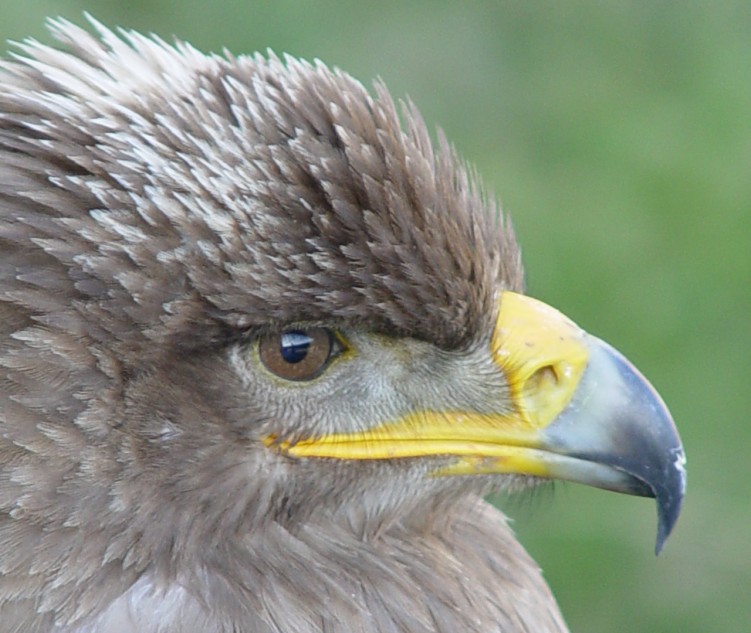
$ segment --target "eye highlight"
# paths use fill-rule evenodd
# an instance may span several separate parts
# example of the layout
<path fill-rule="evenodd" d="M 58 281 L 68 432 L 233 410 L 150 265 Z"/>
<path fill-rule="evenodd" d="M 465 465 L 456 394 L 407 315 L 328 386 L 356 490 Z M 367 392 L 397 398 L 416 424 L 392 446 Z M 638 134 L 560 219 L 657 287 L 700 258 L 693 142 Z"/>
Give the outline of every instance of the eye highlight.
<path fill-rule="evenodd" d="M 335 354 L 336 339 L 330 330 L 323 328 L 311 328 L 307 329 L 293 329 L 265 336 L 259 342 L 259 356 L 265 367 L 274 374 L 284 379 L 292 381 L 303 381 L 310 380 L 320 375 Z"/>

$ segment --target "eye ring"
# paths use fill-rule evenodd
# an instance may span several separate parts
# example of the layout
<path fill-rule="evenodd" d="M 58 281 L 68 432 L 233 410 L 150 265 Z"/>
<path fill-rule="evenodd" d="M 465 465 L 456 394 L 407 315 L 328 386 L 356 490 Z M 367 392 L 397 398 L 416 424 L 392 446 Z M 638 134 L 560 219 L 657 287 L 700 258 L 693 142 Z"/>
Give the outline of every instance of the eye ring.
<path fill-rule="evenodd" d="M 259 357 L 265 368 L 275 375 L 286 380 L 299 382 L 311 380 L 321 375 L 335 354 L 336 337 L 328 328 L 315 327 L 306 329 L 302 328 L 291 329 L 267 335 L 260 339 L 258 346 Z"/>

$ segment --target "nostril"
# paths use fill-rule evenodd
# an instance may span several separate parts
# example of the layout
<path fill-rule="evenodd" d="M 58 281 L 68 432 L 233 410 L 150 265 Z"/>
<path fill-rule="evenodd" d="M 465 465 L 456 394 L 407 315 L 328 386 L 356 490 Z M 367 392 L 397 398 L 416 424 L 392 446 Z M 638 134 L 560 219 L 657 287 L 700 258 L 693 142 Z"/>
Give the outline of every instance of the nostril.
<path fill-rule="evenodd" d="M 563 360 L 540 365 L 533 371 L 523 383 L 519 396 L 519 401 L 523 417 L 536 427 L 542 427 L 548 424 L 560 413 L 570 400 L 578 382 L 580 371 Z"/>
<path fill-rule="evenodd" d="M 525 392 L 544 392 L 557 386 L 560 380 L 559 373 L 554 365 L 548 364 L 537 368 L 528 379 L 525 385 Z"/>

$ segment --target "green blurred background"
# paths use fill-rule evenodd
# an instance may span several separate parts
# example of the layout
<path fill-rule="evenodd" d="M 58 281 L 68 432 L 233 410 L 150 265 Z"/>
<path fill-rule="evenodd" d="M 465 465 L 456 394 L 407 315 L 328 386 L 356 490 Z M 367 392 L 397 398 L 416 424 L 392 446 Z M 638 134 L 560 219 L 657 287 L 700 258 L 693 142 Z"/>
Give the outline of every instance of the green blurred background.
<path fill-rule="evenodd" d="M 672 408 L 689 456 L 689 487 L 684 512 L 663 555 L 654 558 L 655 509 L 652 502 L 561 484 L 554 492 L 506 504 L 521 538 L 544 569 L 574 632 L 751 632 L 751 471 L 748 460 L 751 431 L 751 5 L 748 1 L 680 2 L 520 2 L 365 1 L 139 0 L 0 0 L 0 38 L 16 40 L 30 35 L 49 42 L 42 20 L 60 14 L 79 22 L 87 10 L 103 22 L 184 39 L 205 50 L 247 52 L 269 48 L 341 67 L 364 81 L 381 76 L 395 94 L 412 96 L 431 125 L 440 125 L 500 197 L 513 220 L 525 253 L 530 293 L 560 308 L 583 326 L 619 347 L 650 377 Z"/>

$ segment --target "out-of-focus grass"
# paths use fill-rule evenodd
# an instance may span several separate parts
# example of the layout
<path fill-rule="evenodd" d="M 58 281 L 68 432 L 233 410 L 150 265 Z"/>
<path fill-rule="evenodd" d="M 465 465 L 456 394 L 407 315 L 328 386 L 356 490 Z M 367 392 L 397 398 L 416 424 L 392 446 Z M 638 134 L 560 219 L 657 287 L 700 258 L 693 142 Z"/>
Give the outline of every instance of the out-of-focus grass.
<path fill-rule="evenodd" d="M 127 1 L 30 0 L 0 3 L 0 39 L 19 39 L 29 34 L 47 40 L 42 17 L 61 14 L 80 22 L 86 9 L 106 23 L 183 37 L 203 49 L 245 52 L 270 48 L 338 65 L 366 81 L 381 75 L 396 94 L 410 93 L 431 124 L 439 124 L 500 195 L 524 246 L 530 292 L 562 309 L 582 325 L 622 349 L 651 378 L 672 407 L 689 455 L 689 487 L 684 514 L 661 558 L 652 556 L 655 518 L 651 502 L 559 484 L 555 497 L 532 509 L 512 507 L 520 536 L 543 566 L 574 631 L 747 632 L 751 626 L 751 512 L 749 480 L 751 342 L 751 4 L 741 1 L 608 3 L 580 0 L 564 3 L 401 1 L 366 2 Z"/>

